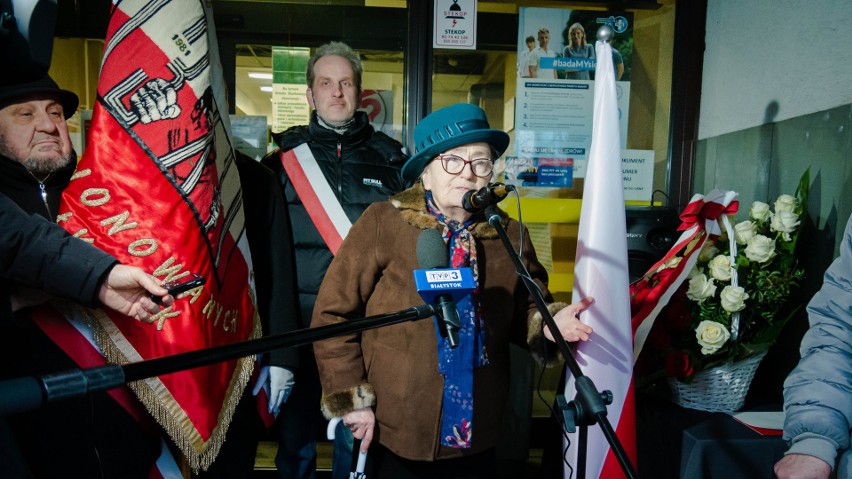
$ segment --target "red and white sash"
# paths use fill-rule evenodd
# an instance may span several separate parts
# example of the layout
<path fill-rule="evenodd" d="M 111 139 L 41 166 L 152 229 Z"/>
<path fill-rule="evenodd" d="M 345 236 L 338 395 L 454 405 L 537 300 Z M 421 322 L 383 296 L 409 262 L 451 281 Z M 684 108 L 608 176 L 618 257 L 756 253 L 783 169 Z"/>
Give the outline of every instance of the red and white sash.
<path fill-rule="evenodd" d="M 335 255 L 351 227 L 352 223 L 346 215 L 341 205 L 324 175 L 308 145 L 303 143 L 295 148 L 281 154 L 281 162 L 309 216 L 333 255 Z"/>
<path fill-rule="evenodd" d="M 51 341 L 58 345 L 78 366 L 89 368 L 104 366 L 107 362 L 92 336 L 92 330 L 85 323 L 85 319 L 74 311 L 66 311 L 64 316 L 51 305 L 46 305 L 38 308 L 33 315 L 33 319 Z M 108 390 L 106 393 L 117 403 L 139 424 L 140 428 L 153 437 L 158 437 L 161 448 L 160 453 L 149 471 L 149 479 L 184 479 L 181 470 L 162 436 L 159 432 L 155 422 L 138 399 L 127 386 Z"/>

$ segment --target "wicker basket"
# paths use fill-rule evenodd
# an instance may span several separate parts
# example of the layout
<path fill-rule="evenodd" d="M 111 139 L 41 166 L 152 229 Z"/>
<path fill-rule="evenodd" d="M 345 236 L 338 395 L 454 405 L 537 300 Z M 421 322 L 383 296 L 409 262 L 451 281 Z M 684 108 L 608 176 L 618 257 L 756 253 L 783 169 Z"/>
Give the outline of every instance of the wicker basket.
<path fill-rule="evenodd" d="M 668 379 L 672 394 L 672 400 L 681 407 L 714 412 L 731 412 L 739 410 L 743 405 L 747 391 L 758 367 L 766 352 L 762 352 L 738 362 L 726 364 L 703 371 L 696 374 L 692 383 L 687 384 L 672 378 Z"/>

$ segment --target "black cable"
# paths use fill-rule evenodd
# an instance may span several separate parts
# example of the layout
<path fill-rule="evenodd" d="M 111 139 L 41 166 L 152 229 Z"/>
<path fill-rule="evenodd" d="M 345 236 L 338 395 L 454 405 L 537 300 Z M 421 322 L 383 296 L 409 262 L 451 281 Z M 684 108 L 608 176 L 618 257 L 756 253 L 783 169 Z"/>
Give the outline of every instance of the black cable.
<path fill-rule="evenodd" d="M 657 193 L 658 193 L 662 194 L 667 201 L 667 205 L 675 207 L 678 210 L 680 210 L 680 205 L 672 205 L 672 201 L 671 199 L 663 190 L 657 189 L 652 192 L 650 204 L 651 207 L 654 207 L 654 198 Z"/>
<path fill-rule="evenodd" d="M 559 430 L 564 440 L 565 445 L 562 450 L 562 461 L 569 471 L 569 479 L 573 478 L 574 469 L 567 457 L 568 450 L 570 449 L 571 441 L 565 426 L 564 418 L 551 406 L 544 397 L 542 391 L 542 385 L 545 367 L 542 367 L 538 379 L 536 391 L 539 398 L 549 412 L 551 417 L 558 425 Z M 520 198 L 516 188 L 515 193 L 517 202 L 519 229 L 519 249 L 518 256 L 522 258 L 523 244 L 523 233 L 524 227 L 520 204 Z M 515 272 L 522 280 L 526 279 L 528 284 L 535 287 L 541 295 L 541 289 L 530 276 L 528 270 L 524 269 L 524 273 L 519 272 Z M 543 351 L 545 362 L 548 355 L 548 344 L 545 340 L 543 344 Z M 544 329 L 545 325 L 542 321 L 542 334 L 544 334 Z M 555 391 L 555 395 L 558 396 L 559 391 Z"/>

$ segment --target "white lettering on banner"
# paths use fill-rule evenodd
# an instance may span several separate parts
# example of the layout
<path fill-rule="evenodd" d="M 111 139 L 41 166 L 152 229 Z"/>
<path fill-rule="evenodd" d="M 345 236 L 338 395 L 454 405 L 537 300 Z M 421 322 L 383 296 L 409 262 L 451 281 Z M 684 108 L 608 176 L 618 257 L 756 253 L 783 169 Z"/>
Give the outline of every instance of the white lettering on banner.
<path fill-rule="evenodd" d="M 430 284 L 430 289 L 443 289 L 460 288 L 462 287 L 462 283 L 442 282 L 444 283 L 436 283 Z"/>

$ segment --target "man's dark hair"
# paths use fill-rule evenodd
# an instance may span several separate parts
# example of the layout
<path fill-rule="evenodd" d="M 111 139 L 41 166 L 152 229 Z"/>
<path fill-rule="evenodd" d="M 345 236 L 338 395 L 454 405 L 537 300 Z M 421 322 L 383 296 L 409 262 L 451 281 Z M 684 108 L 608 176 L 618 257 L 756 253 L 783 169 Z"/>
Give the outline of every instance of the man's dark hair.
<path fill-rule="evenodd" d="M 363 66 L 359 56 L 353 49 L 344 43 L 340 42 L 330 42 L 319 47 L 311 57 L 307 63 L 306 78 L 308 87 L 312 89 L 315 78 L 314 66 L 317 61 L 324 56 L 333 55 L 339 56 L 349 61 L 354 73 L 354 79 L 357 92 L 359 95 L 361 91 L 361 81 L 363 70 Z"/>

